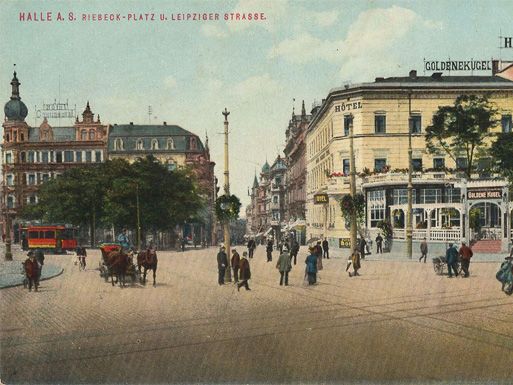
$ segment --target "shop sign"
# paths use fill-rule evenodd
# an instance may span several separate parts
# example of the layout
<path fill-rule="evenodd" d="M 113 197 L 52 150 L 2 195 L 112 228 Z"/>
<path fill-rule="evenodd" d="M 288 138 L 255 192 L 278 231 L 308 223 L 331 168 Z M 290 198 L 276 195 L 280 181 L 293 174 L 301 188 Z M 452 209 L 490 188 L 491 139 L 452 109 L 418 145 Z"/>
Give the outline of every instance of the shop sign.
<path fill-rule="evenodd" d="M 501 199 L 502 197 L 502 190 L 500 189 L 469 189 L 467 192 L 467 196 L 469 200 L 474 199 Z"/>
<path fill-rule="evenodd" d="M 329 203 L 329 199 L 328 194 L 315 194 L 314 197 L 314 204 L 327 204 Z"/>
<path fill-rule="evenodd" d="M 350 248 L 350 238 L 339 238 L 339 248 Z"/>
<path fill-rule="evenodd" d="M 36 106 L 36 117 L 39 118 L 55 119 L 58 118 L 76 118 L 76 107 L 70 107 L 68 101 L 64 103 L 59 102 L 55 99 L 53 103 L 43 103 L 41 109 Z"/>
<path fill-rule="evenodd" d="M 424 70 L 427 71 L 492 71 L 492 61 L 488 60 L 451 60 L 443 61 L 429 60 L 424 61 Z"/>

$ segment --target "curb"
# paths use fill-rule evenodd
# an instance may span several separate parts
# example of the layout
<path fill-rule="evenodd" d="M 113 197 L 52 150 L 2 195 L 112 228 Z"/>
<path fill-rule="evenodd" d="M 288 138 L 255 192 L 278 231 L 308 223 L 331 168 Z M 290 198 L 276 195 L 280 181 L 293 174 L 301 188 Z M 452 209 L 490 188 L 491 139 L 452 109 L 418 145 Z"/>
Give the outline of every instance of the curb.
<path fill-rule="evenodd" d="M 61 275 L 63 273 L 64 269 L 60 267 L 60 271 L 52 275 L 41 278 L 39 282 L 51 279 Z M 3 289 L 15 287 L 24 285 L 22 280 L 21 282 L 12 284 L 4 285 L 5 286 L 0 285 L 0 290 Z"/>

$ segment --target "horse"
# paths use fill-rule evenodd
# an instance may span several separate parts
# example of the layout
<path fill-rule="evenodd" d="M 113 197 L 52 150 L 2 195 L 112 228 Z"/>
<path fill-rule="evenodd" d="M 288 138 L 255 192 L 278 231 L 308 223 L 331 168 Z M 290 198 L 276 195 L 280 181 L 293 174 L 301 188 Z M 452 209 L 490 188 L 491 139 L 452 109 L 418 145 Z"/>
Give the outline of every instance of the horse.
<path fill-rule="evenodd" d="M 153 270 L 153 286 L 156 286 L 156 274 L 158 261 L 156 251 L 153 249 L 148 249 L 144 251 L 140 251 L 137 255 L 137 260 L 138 270 L 141 274 L 141 267 L 145 268 L 144 269 L 142 280 L 142 284 L 145 285 L 146 283 L 146 278 L 147 270 Z"/>
<path fill-rule="evenodd" d="M 116 275 L 116 280 L 120 282 L 120 287 L 125 287 L 125 280 L 126 272 L 127 268 L 130 263 L 129 255 L 126 254 L 122 251 L 114 250 L 107 254 L 105 259 L 105 263 L 107 267 L 110 274 L 112 286 L 115 286 L 114 279 L 114 275 Z"/>

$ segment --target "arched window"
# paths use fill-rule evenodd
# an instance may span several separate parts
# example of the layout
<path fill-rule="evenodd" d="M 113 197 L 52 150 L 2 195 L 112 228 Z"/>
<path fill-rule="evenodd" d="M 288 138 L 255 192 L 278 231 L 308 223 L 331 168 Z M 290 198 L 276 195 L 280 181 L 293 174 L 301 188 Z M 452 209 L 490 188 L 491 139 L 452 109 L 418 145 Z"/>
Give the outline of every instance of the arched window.
<path fill-rule="evenodd" d="M 158 140 L 156 139 L 152 139 L 151 144 L 151 149 L 154 150 L 158 150 L 159 148 Z"/>
<path fill-rule="evenodd" d="M 94 140 L 95 138 L 95 132 L 94 130 L 90 130 L 89 133 L 89 140 Z"/>
<path fill-rule="evenodd" d="M 114 142 L 114 150 L 123 150 L 123 140 L 120 138 L 116 138 Z"/>
<path fill-rule="evenodd" d="M 174 146 L 174 142 L 172 138 L 168 138 L 167 140 L 166 147 L 167 150 L 171 150 L 175 148 Z"/>
<path fill-rule="evenodd" d="M 81 140 L 85 141 L 86 139 L 87 141 L 87 132 L 86 130 L 82 130 L 81 133 Z"/>
<path fill-rule="evenodd" d="M 21 152 L 20 155 L 20 161 L 21 163 L 25 163 L 26 159 L 26 154 L 25 152 Z"/>
<path fill-rule="evenodd" d="M 7 208 L 11 208 L 10 209 L 15 207 L 15 197 L 12 195 L 8 195 L 7 200 Z"/>
<path fill-rule="evenodd" d="M 195 137 L 191 137 L 190 140 L 190 148 L 191 150 L 195 150 L 197 147 L 196 139 Z"/>
<path fill-rule="evenodd" d="M 136 150 L 144 150 L 144 146 L 143 141 L 142 139 L 137 139 L 136 144 Z"/>
<path fill-rule="evenodd" d="M 37 199 L 35 195 L 32 195 L 28 197 L 27 202 L 27 203 L 31 204 L 35 204 L 37 203 Z"/>
<path fill-rule="evenodd" d="M 24 141 L 24 134 L 22 133 L 20 133 L 20 141 Z"/>

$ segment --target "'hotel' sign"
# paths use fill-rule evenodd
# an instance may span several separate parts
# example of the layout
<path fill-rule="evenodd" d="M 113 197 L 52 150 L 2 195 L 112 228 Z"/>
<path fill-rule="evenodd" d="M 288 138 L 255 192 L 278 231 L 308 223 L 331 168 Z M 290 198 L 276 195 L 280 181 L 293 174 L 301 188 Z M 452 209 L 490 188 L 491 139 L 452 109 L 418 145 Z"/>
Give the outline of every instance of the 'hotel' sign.
<path fill-rule="evenodd" d="M 314 196 L 314 204 L 325 204 L 329 203 L 329 198 L 327 194 L 317 194 L 315 195 Z"/>
<path fill-rule="evenodd" d="M 500 189 L 478 190 L 473 190 L 469 189 L 467 192 L 468 199 L 501 199 L 502 197 L 502 192 Z"/>

